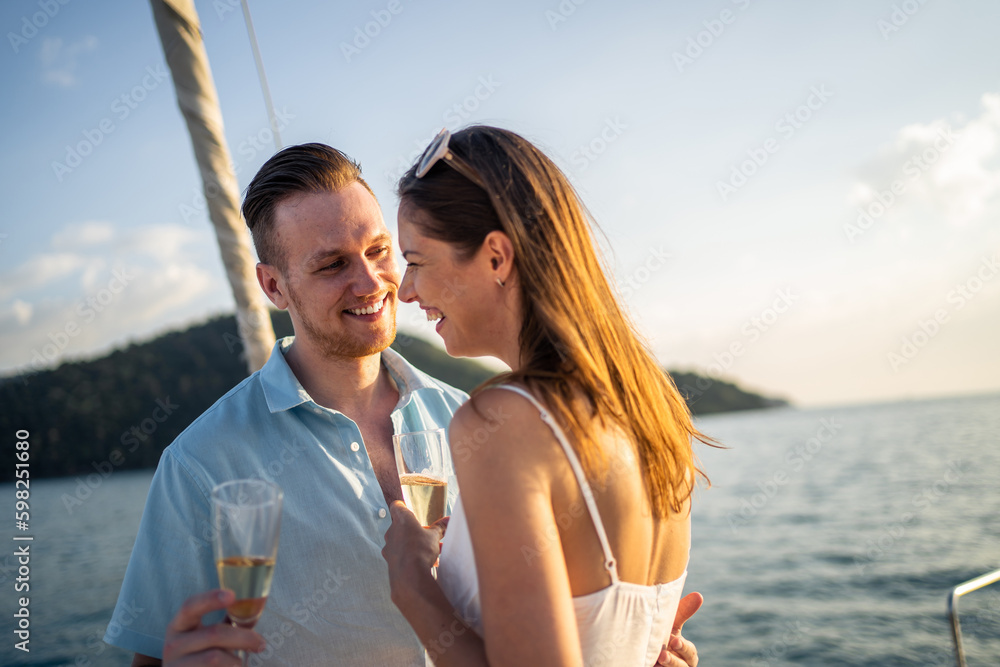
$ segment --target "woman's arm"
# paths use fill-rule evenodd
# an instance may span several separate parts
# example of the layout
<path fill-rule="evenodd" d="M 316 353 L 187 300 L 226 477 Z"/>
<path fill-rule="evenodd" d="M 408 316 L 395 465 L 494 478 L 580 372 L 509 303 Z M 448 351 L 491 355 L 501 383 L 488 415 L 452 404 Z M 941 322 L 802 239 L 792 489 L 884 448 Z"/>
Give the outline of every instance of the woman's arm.
<path fill-rule="evenodd" d="M 467 403 L 454 416 L 450 430 L 455 466 L 475 552 L 486 643 L 460 621 L 429 570 L 439 554 L 440 528 L 423 528 L 401 502 L 392 504 L 393 523 L 386 535 L 386 547 L 382 552 L 388 563 L 392 598 L 439 667 L 506 666 L 536 664 L 551 666 L 582 664 L 570 589 L 547 481 L 540 481 L 551 461 L 537 453 L 559 446 L 530 403 L 508 399 L 507 391 L 491 391 L 477 397 L 478 413 Z M 476 443 L 460 450 L 457 443 Z"/>
<path fill-rule="evenodd" d="M 565 454 L 534 406 L 512 392 L 490 389 L 476 396 L 476 408 L 468 403 L 457 412 L 449 429 L 453 449 L 464 443 L 468 446 L 454 460 L 476 559 L 487 657 L 493 667 L 535 664 L 551 666 L 583 664 L 568 574 L 552 503 L 552 480 L 554 472 L 565 467 Z"/>
<path fill-rule="evenodd" d="M 478 667 L 487 665 L 483 641 L 461 621 L 431 574 L 431 568 L 438 557 L 440 541 L 444 531 L 444 524 L 440 522 L 425 529 L 409 509 L 399 500 L 390 505 L 392 523 L 385 537 L 386 545 L 382 552 L 388 566 L 392 600 L 410 624 L 437 667 Z"/>

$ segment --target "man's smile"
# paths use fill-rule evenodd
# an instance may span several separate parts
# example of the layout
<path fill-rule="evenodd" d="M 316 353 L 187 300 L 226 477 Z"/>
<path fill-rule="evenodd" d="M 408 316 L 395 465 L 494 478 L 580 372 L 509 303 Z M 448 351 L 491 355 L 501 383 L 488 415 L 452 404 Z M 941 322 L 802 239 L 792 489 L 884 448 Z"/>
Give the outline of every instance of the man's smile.
<path fill-rule="evenodd" d="M 351 309 L 347 309 L 344 311 L 357 316 L 377 314 L 381 312 L 385 304 L 388 295 L 377 302 L 365 307 Z"/>

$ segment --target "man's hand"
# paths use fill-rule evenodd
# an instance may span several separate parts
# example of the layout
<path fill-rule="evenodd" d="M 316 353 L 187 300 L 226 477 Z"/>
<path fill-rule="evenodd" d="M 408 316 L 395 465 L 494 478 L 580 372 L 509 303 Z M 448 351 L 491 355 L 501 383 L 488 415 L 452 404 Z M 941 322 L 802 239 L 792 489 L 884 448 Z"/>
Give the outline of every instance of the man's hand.
<path fill-rule="evenodd" d="M 266 645 L 263 638 L 252 630 L 239 628 L 223 623 L 207 626 L 201 625 L 201 617 L 205 614 L 225 608 L 234 601 L 234 593 L 226 590 L 215 590 L 189 597 L 168 626 L 163 650 L 163 665 L 173 667 L 195 667 L 211 665 L 217 667 L 241 667 L 242 663 L 232 652 L 238 650 L 257 652 L 263 651 Z"/>
<path fill-rule="evenodd" d="M 656 664 L 668 667 L 698 667 L 698 655 L 695 645 L 682 637 L 681 631 L 684 624 L 701 606 L 704 600 L 700 593 L 694 592 L 686 596 L 680 601 L 669 641 L 664 645 Z"/>

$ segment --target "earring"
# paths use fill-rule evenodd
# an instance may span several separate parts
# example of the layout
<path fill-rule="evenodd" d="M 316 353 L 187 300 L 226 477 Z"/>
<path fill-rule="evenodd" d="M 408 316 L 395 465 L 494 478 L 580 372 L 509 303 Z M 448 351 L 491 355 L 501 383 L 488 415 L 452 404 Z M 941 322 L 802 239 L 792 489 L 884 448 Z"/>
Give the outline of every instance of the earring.
<path fill-rule="evenodd" d="M 501 287 L 504 287 L 504 283 L 498 276 L 496 279 L 497 284 Z"/>

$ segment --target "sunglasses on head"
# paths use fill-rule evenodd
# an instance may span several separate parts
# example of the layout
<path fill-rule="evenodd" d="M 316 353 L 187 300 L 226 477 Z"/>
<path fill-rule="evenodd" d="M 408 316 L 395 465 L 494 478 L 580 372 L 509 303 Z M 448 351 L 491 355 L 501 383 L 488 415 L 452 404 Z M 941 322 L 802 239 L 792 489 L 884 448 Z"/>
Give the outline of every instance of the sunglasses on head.
<path fill-rule="evenodd" d="M 425 150 L 418 161 L 415 174 L 417 178 L 423 178 L 438 161 L 442 160 L 482 189 L 486 190 L 485 184 L 472 167 L 456 156 L 448 147 L 451 135 L 450 131 L 445 128 L 438 133 Z"/>

